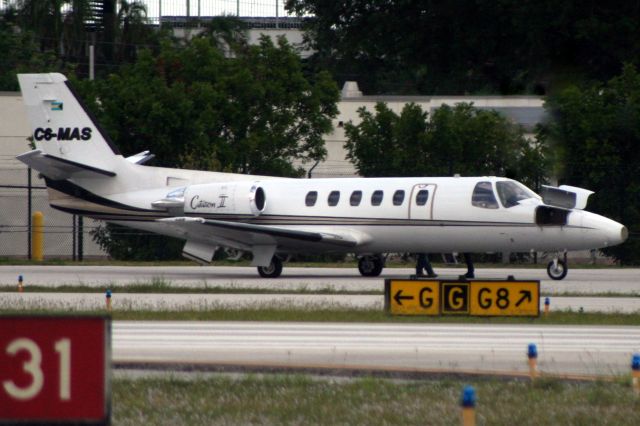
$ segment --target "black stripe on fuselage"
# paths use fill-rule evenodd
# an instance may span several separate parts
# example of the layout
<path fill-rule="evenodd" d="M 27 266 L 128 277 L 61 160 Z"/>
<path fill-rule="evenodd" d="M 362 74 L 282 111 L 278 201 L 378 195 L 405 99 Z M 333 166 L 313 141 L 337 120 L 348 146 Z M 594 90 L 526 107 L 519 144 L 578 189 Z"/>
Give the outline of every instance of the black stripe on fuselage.
<path fill-rule="evenodd" d="M 129 211 L 157 213 L 157 210 L 139 208 L 135 207 L 108 199 L 95 194 L 67 180 L 62 180 L 56 181 L 45 177 L 45 182 L 48 187 L 55 190 L 75 198 L 102 206 Z M 91 215 L 90 212 L 83 213 L 83 215 Z M 103 213 L 98 211 L 98 215 Z"/>

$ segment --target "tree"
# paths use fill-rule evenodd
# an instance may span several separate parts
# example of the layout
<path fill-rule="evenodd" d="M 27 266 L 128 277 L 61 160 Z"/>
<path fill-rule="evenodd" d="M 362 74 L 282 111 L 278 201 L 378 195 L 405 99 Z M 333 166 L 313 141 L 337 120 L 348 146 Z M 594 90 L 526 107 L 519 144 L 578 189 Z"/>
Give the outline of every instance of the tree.
<path fill-rule="evenodd" d="M 234 58 L 225 58 L 209 38 L 195 38 L 183 48 L 165 42 L 160 55 L 144 52 L 136 63 L 94 84 L 82 82 L 82 89 L 114 140 L 124 152 L 134 153 L 151 148 L 163 165 L 245 173 L 296 176 L 302 174 L 302 168 L 292 166 L 292 161 L 305 162 L 323 159 L 326 154 L 322 135 L 331 130 L 331 120 L 337 113 L 338 89 L 326 73 L 319 73 L 308 79 L 304 76 L 299 58 L 293 48 L 281 37 L 276 46 L 269 38 L 263 37 L 258 45 L 239 51 Z"/>
<path fill-rule="evenodd" d="M 361 121 L 358 125 L 349 122 L 345 126 L 347 141 L 345 145 L 350 160 L 354 162 L 359 173 L 368 176 L 451 176 L 456 173 L 464 176 L 483 175 L 494 175 L 511 177 L 535 188 L 545 179 L 546 163 L 543 144 L 529 141 L 525 138 L 521 127 L 512 123 L 495 111 L 481 110 L 464 103 L 453 106 L 443 105 L 436 110 L 431 117 L 418 106 L 411 103 L 406 105 L 399 116 L 383 103 L 377 103 L 375 115 L 363 108 L 358 109 Z"/>
<path fill-rule="evenodd" d="M 549 98 L 545 106 L 551 113 L 552 120 L 539 130 L 539 138 L 552 143 L 559 156 L 559 177 L 562 182 L 591 189 L 596 192 L 589 200 L 589 209 L 622 223 L 629 228 L 631 237 L 625 244 L 604 250 L 608 254 L 625 263 L 640 264 L 640 241 L 636 238 L 640 225 L 640 74 L 635 66 L 626 65 L 621 74 L 605 83 L 595 83 L 581 87 L 572 86 Z"/>
<path fill-rule="evenodd" d="M 618 73 L 624 61 L 638 62 L 640 58 L 640 9 L 636 2 L 565 1 L 542 0 L 533 2 L 513 0 L 481 1 L 392 1 L 350 0 L 327 1 L 315 0 L 287 0 L 287 11 L 313 17 L 307 21 L 307 41 L 317 53 L 310 59 L 315 66 L 331 70 L 338 81 L 357 80 L 366 93 L 410 93 L 443 94 L 544 92 L 555 85 L 562 85 L 566 79 L 610 78 Z"/>
<path fill-rule="evenodd" d="M 2 59 L 0 62 L 0 91 L 17 91 L 19 88 L 16 74 L 22 72 L 47 72 L 61 69 L 61 65 L 55 56 L 50 53 L 40 53 L 38 46 L 31 31 L 20 30 L 18 26 L 13 23 L 6 17 L 0 17 L 0 52 L 2 52 Z"/>

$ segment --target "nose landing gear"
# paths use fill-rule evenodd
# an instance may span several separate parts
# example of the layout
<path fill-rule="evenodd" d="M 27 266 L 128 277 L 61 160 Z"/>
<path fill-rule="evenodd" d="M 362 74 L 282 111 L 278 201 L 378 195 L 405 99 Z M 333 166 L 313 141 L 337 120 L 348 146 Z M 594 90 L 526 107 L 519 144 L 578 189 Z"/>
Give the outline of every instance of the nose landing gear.
<path fill-rule="evenodd" d="M 561 280 L 565 278 L 568 272 L 567 255 L 566 250 L 563 255 L 563 260 L 558 259 L 557 255 L 552 261 L 548 263 L 547 268 L 547 272 L 549 277 L 554 280 Z"/>

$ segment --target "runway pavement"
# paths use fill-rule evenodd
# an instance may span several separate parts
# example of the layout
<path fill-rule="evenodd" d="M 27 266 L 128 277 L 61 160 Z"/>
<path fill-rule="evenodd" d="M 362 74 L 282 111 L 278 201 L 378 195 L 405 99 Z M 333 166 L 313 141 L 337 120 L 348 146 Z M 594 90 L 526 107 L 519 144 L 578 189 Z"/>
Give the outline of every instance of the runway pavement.
<path fill-rule="evenodd" d="M 19 275 L 23 275 L 25 285 L 33 284 L 54 286 L 66 284 L 104 287 L 115 284 L 163 282 L 171 286 L 256 288 L 267 289 L 292 290 L 306 289 L 310 290 L 329 289 L 355 291 L 382 291 L 384 278 L 406 277 L 413 273 L 413 268 L 386 268 L 380 277 L 369 278 L 360 276 L 356 268 L 313 268 L 285 267 L 282 276 L 276 279 L 263 279 L 258 276 L 255 267 L 209 266 L 36 266 L 0 266 L 0 284 L 15 285 Z M 477 268 L 476 278 L 503 279 L 512 274 L 516 279 L 536 279 L 541 281 L 541 292 L 558 294 L 567 293 L 614 293 L 640 296 L 640 269 L 613 268 L 593 269 L 570 269 L 567 277 L 561 281 L 554 281 L 548 278 L 545 269 L 519 268 Z M 441 277 L 456 278 L 466 270 L 458 268 L 436 268 Z"/>
<path fill-rule="evenodd" d="M 492 372 L 525 374 L 528 368 L 525 354 L 528 343 L 537 343 L 540 355 L 539 362 L 541 371 L 552 374 L 616 375 L 628 373 L 631 354 L 640 350 L 640 327 L 623 327 L 451 324 L 349 324 L 327 323 L 164 322 L 113 322 L 113 359 L 116 365 L 163 364 L 188 364 L 269 368 L 301 368 L 433 372 Z M 302 290 L 382 291 L 384 279 L 411 275 L 412 269 L 386 269 L 381 277 L 363 278 L 353 269 L 309 268 L 286 268 L 281 279 L 261 279 L 251 267 L 222 267 L 18 266 L 0 266 L 0 284 L 16 285 L 18 275 L 23 275 L 25 286 L 36 284 L 53 286 L 65 284 L 105 287 L 130 283 L 187 286 L 195 289 L 208 287 L 273 289 L 297 291 Z M 478 278 L 503 278 L 510 274 L 519 279 L 541 279 L 541 293 L 579 293 L 585 297 L 551 296 L 552 308 L 591 311 L 638 312 L 640 308 L 640 269 L 572 269 L 564 281 L 547 280 L 546 270 L 521 268 L 481 269 L 476 270 Z M 113 309 L 208 309 L 220 307 L 231 309 L 249 306 L 287 306 L 355 308 L 382 308 L 382 295 L 322 294 L 152 294 L 113 293 Z M 27 308 L 42 305 L 67 311 L 105 307 L 104 293 L 28 293 L 6 292 L 0 295 L 0 308 Z M 465 270 L 439 267 L 438 274 L 453 279 Z M 617 293 L 627 297 L 587 297 L 597 293 Z"/>
<path fill-rule="evenodd" d="M 640 349 L 640 327 L 483 325 L 475 324 L 446 325 L 442 324 L 352 324 L 318 323 L 220 322 L 117 322 L 113 324 L 113 361 L 117 364 L 135 365 L 152 364 L 185 364 L 205 366 L 238 366 L 357 370 L 374 370 L 407 372 L 526 373 L 528 369 L 526 350 L 529 343 L 537 344 L 539 369 L 542 373 L 558 375 L 617 375 L 629 373 L 631 356 Z"/>

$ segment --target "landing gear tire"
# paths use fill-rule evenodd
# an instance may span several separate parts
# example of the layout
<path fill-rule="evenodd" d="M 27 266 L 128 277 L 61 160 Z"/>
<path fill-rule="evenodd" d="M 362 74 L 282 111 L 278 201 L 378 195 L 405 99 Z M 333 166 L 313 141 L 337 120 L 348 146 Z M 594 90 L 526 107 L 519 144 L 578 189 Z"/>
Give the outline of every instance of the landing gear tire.
<path fill-rule="evenodd" d="M 280 276 L 283 269 L 283 265 L 281 260 L 276 256 L 274 256 L 271 261 L 270 265 L 265 267 L 259 265 L 257 268 L 259 275 L 264 278 L 276 278 Z"/>
<path fill-rule="evenodd" d="M 568 268 L 566 262 L 562 260 L 558 260 L 556 261 L 552 261 L 548 263 L 547 268 L 547 272 L 549 277 L 554 280 L 561 280 L 565 278 L 568 272 Z"/>
<path fill-rule="evenodd" d="M 384 261 L 380 256 L 366 255 L 360 258 L 358 262 L 358 269 L 362 276 L 368 277 L 372 277 L 379 276 L 384 268 Z"/>

